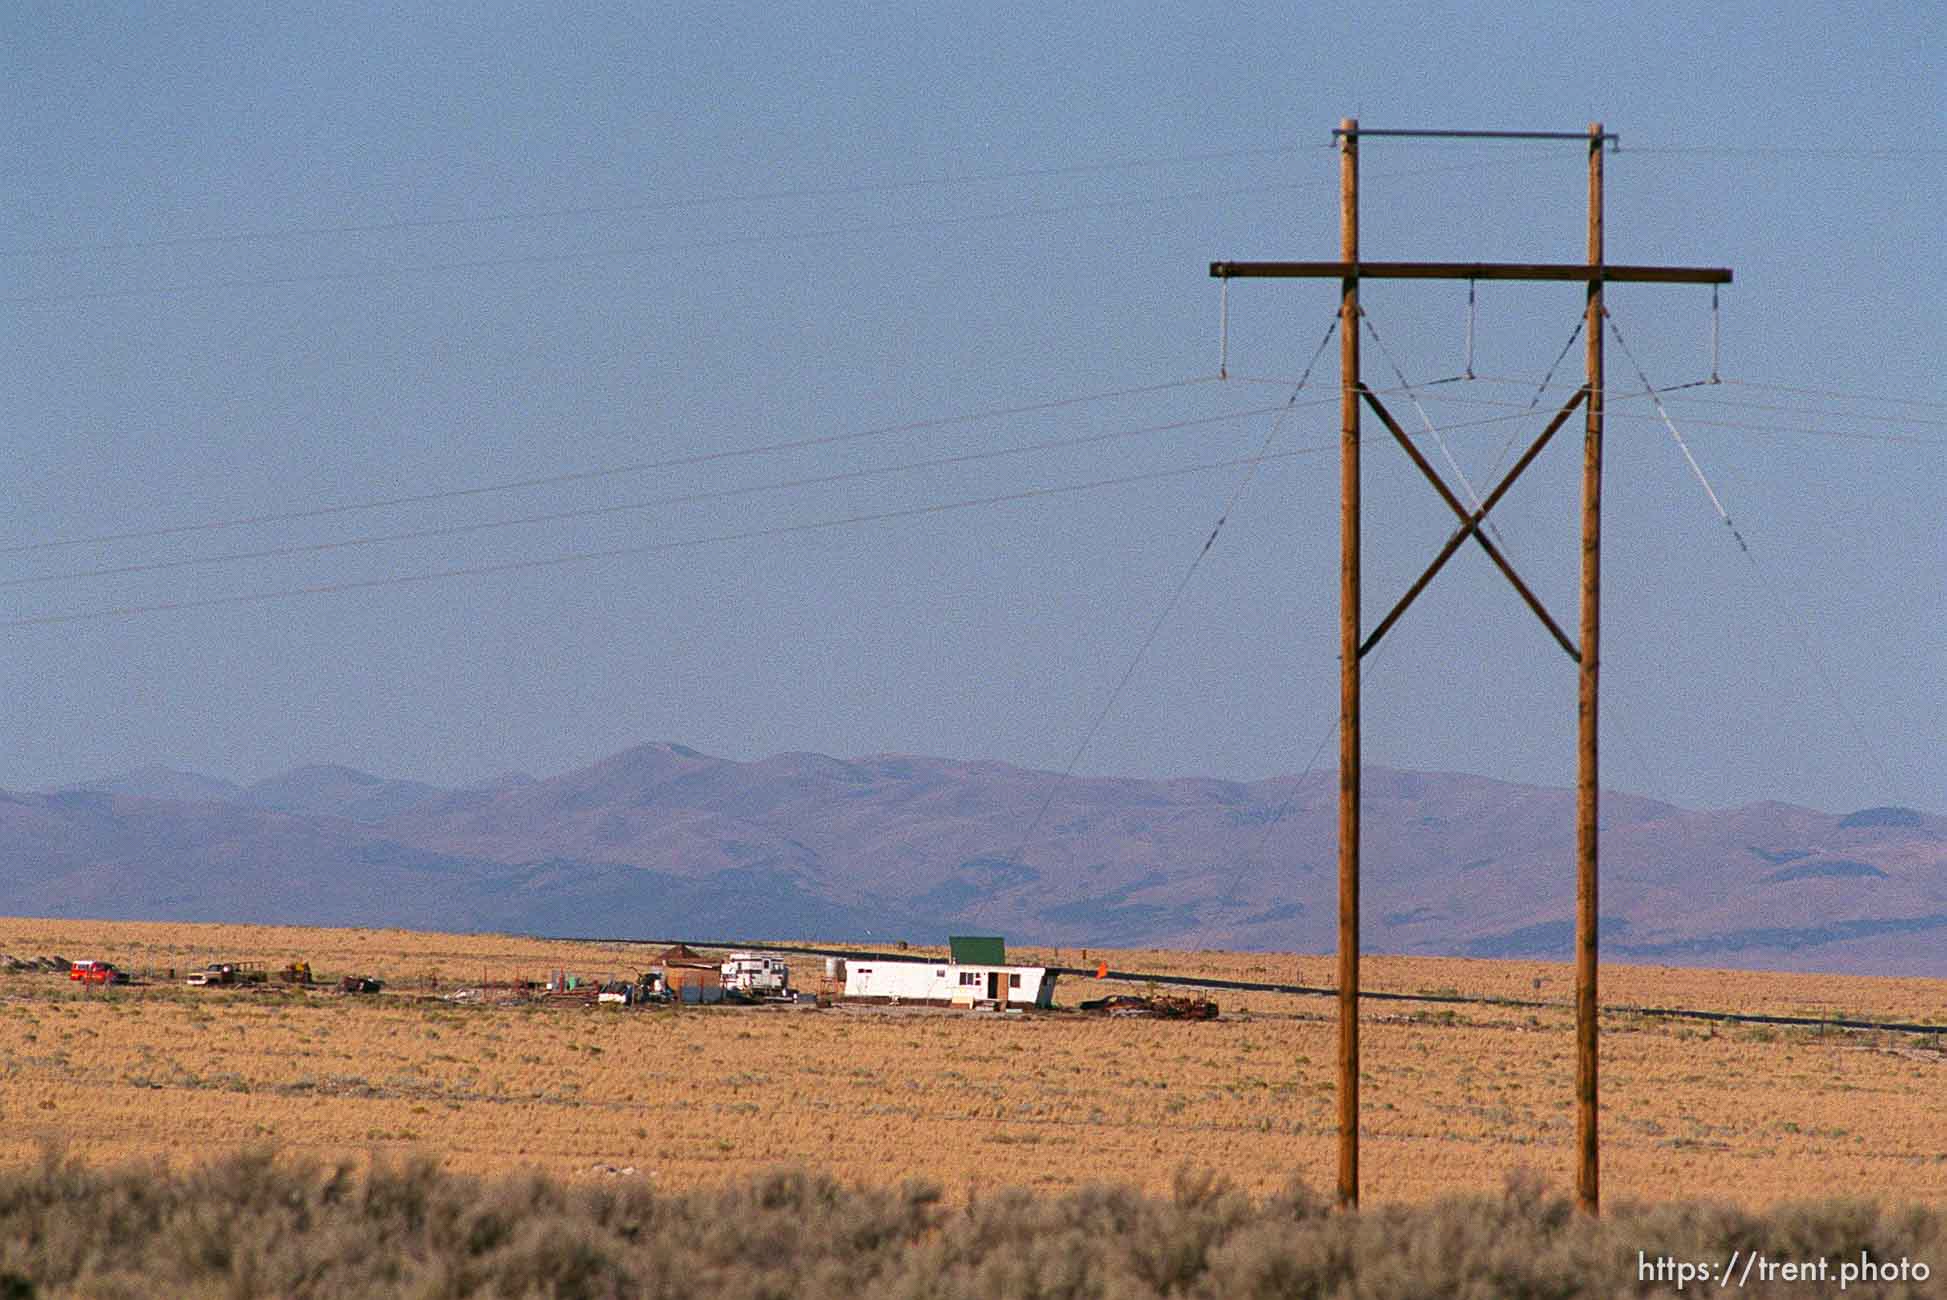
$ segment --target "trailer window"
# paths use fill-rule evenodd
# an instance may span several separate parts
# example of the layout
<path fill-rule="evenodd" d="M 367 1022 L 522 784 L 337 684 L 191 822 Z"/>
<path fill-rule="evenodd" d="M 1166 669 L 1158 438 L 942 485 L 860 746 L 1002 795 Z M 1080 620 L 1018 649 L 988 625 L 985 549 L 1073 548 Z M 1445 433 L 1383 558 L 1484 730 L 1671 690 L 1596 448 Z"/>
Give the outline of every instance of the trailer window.
<path fill-rule="evenodd" d="M 1018 973 L 1011 973 L 1009 977 L 1009 988 L 1020 988 L 1022 985 L 1022 976 Z"/>

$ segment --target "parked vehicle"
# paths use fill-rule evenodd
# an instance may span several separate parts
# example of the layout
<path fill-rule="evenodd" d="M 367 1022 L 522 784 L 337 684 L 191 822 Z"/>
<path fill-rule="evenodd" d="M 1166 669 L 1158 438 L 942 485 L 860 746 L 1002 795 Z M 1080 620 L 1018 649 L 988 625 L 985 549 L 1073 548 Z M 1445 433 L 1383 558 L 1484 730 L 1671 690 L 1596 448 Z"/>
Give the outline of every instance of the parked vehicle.
<path fill-rule="evenodd" d="M 601 986 L 597 999 L 598 1003 L 607 1004 L 629 1005 L 634 1002 L 635 985 L 622 981 L 612 981 Z"/>
<path fill-rule="evenodd" d="M 640 1003 L 669 1003 L 672 999 L 672 995 L 661 972 L 652 971 L 641 974 L 635 987 L 635 1002 Z"/>
<path fill-rule="evenodd" d="M 358 994 L 378 994 L 382 988 L 382 981 L 374 978 L 354 975 L 346 975 L 339 981 L 338 988 L 340 992 Z"/>
<path fill-rule="evenodd" d="M 754 1000 L 787 998 L 791 996 L 788 964 L 779 958 L 748 952 L 731 952 L 721 964 L 721 984 L 726 993 Z"/>
<path fill-rule="evenodd" d="M 110 985 L 128 983 L 131 976 L 117 968 L 110 962 L 94 960 L 81 960 L 72 963 L 68 973 L 70 980 L 88 984 Z"/>
<path fill-rule="evenodd" d="M 1188 997 L 1113 995 L 1107 997 L 1083 1001 L 1078 1008 L 1083 1012 L 1106 1015 L 1113 1018 L 1148 1018 L 1178 1020 L 1215 1020 L 1220 1015 L 1216 1002 Z"/>
<path fill-rule="evenodd" d="M 259 963 L 213 963 L 199 970 L 191 972 L 185 982 L 189 987 L 229 986 L 263 984 L 269 979 L 267 973 Z"/>

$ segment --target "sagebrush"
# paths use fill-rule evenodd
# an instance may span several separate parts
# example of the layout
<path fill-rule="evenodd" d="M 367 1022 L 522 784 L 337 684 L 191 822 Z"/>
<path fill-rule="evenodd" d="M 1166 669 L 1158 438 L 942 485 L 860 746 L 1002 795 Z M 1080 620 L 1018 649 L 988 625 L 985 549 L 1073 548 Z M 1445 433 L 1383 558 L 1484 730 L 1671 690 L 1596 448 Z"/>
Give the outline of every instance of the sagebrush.
<path fill-rule="evenodd" d="M 1105 1185 L 1048 1197 L 1012 1190 L 950 1207 L 933 1184 L 851 1188 L 812 1172 L 782 1171 L 708 1190 L 666 1194 L 639 1176 L 568 1185 L 535 1173 L 490 1180 L 445 1172 L 429 1160 L 376 1164 L 365 1171 L 252 1148 L 185 1172 L 149 1162 L 93 1167 L 50 1147 L 35 1165 L 0 1173 L 0 1296 L 553 1297 L 820 1298 L 1197 1297 L 1598 1297 L 1679 1294 L 1672 1284 L 1641 1280 L 1638 1252 L 1696 1260 L 1756 1249 L 1795 1259 L 1869 1256 L 1947 1266 L 1947 1220 L 1939 1210 L 1833 1200 L 1754 1213 L 1715 1203 L 1623 1206 L 1594 1222 L 1528 1175 L 1511 1179 L 1503 1193 L 1340 1214 L 1302 1184 L 1257 1201 L 1210 1174 L 1181 1173 L 1167 1198 Z M 1862 1296 L 1937 1295 L 1932 1282 L 1853 1287 Z M 1743 1288 L 1751 1296 L 1807 1294 L 1803 1282 Z"/>

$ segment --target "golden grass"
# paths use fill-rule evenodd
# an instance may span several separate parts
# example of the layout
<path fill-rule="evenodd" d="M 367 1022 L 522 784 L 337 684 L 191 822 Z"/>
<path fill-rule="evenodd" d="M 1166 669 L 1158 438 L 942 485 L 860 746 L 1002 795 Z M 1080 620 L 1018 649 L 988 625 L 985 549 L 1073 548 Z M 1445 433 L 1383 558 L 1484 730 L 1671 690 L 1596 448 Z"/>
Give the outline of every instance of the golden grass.
<path fill-rule="evenodd" d="M 661 1009 L 463 1006 L 397 992 L 375 999 L 277 991 L 192 991 L 173 985 L 85 992 L 61 977 L 0 975 L 0 1161 L 21 1162 L 50 1133 L 93 1160 L 159 1154 L 186 1164 L 256 1140 L 330 1157 L 425 1149 L 460 1171 L 493 1173 L 528 1164 L 573 1178 L 628 1165 L 669 1188 L 711 1183 L 780 1164 L 804 1165 L 872 1184 L 925 1176 L 958 1196 L 1008 1184 L 1057 1189 L 1110 1180 L 1162 1191 L 1179 1166 L 1214 1167 L 1261 1195 L 1297 1171 L 1321 1189 L 1335 1184 L 1332 1003 L 1270 994 L 1218 995 L 1225 1019 L 1193 1024 L 876 1009 Z M 1947 1063 L 1912 1039 L 1683 1024 L 1612 1015 L 1604 1021 L 1604 1187 L 1607 1198 L 1720 1197 L 1753 1206 L 1834 1189 L 1928 1202 L 1947 1198 L 1947 1156 L 1937 1134 Z M 1374 1003 L 1365 1016 L 1362 1165 L 1369 1202 L 1493 1190 L 1518 1166 L 1565 1186 L 1572 1172 L 1572 1047 L 1568 1010 Z M 0 920 L 0 952 L 109 958 L 126 967 L 189 967 L 211 959 L 308 960 L 326 976 L 350 971 L 453 987 L 565 967 L 586 975 L 634 974 L 646 956 L 639 947 L 387 931 Z M 1947 983 L 1617 967 L 1604 969 L 1604 1001 L 1923 1019 L 1947 1009 Z M 1366 963 L 1367 987 L 1517 997 L 1565 1000 L 1571 975 L 1560 964 L 1376 957 Z M 1330 957 L 1090 951 L 1118 967 L 1329 984 Z M 1107 986 L 1070 979 L 1057 994 L 1069 1006 Z M 817 962 L 793 964 L 815 986 Z"/>

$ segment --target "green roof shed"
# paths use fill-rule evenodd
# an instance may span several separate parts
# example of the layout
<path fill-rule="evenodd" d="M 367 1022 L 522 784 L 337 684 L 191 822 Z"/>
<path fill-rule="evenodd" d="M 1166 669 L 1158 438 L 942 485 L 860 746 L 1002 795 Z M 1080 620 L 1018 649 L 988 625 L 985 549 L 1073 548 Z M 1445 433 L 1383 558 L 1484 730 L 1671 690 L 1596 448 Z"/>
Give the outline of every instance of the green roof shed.
<path fill-rule="evenodd" d="M 999 966 L 1006 964 L 1004 939 L 999 936 L 950 936 L 949 941 L 950 959 L 954 964 Z"/>

